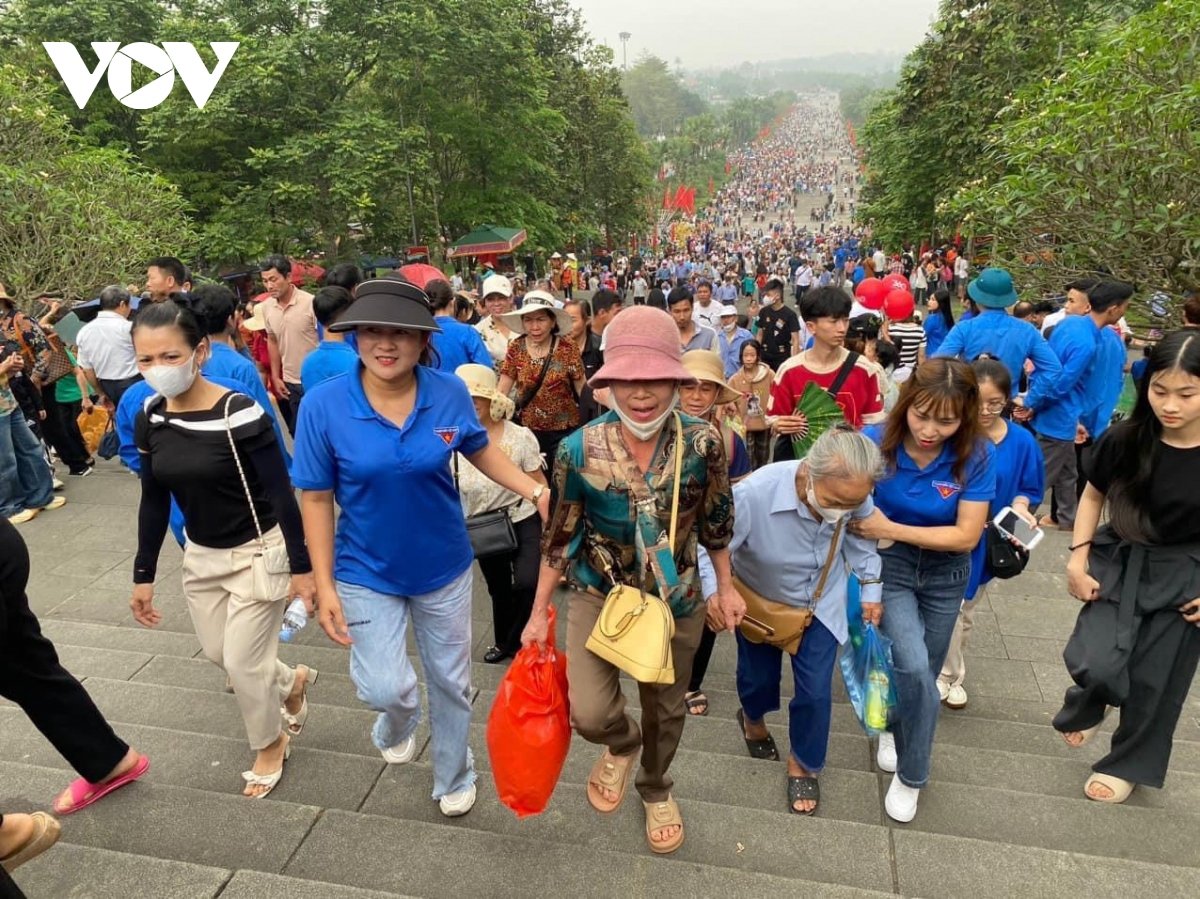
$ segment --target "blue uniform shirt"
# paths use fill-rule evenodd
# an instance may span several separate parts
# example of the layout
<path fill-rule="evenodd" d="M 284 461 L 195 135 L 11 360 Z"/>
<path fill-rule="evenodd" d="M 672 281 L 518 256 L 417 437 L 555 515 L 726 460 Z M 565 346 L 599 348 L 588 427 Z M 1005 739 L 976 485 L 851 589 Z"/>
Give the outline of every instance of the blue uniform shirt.
<path fill-rule="evenodd" d="M 724 366 L 724 373 L 726 378 L 732 377 L 741 366 L 740 355 L 742 346 L 747 342 L 753 339 L 753 335 L 747 330 L 742 328 L 736 328 L 733 334 L 729 334 L 722 328 L 717 332 L 718 336 L 719 350 Z"/>
<path fill-rule="evenodd" d="M 994 444 L 994 468 L 996 479 L 996 493 L 989 507 L 988 520 L 992 520 L 1005 507 L 1010 505 L 1018 495 L 1030 499 L 1030 507 L 1036 509 L 1044 494 L 1044 459 L 1040 446 L 1031 432 L 1017 423 L 1008 423 L 1006 435 L 999 444 Z M 987 538 L 983 537 L 971 555 L 971 572 L 965 595 L 966 600 L 973 600 L 979 587 L 987 583 L 992 577 L 985 564 Z"/>
<path fill-rule="evenodd" d="M 1088 409 L 1089 379 L 1100 342 L 1099 328 L 1089 315 L 1068 315 L 1054 329 L 1049 341 L 1050 346 L 1062 363 L 1062 374 L 1056 378 L 1035 380 L 1025 400 L 1026 407 L 1035 411 L 1033 426 L 1038 435 L 1061 441 L 1074 440 L 1078 423 Z"/>
<path fill-rule="evenodd" d="M 1124 386 L 1124 367 L 1126 359 L 1126 348 L 1120 335 L 1111 327 L 1104 327 L 1101 332 L 1091 371 L 1087 377 L 1087 394 L 1085 400 L 1085 407 L 1080 420 L 1093 440 L 1098 439 L 1109 426 Z"/>
<path fill-rule="evenodd" d="M 924 469 L 917 467 L 902 444 L 897 449 L 895 470 L 890 472 L 876 484 L 874 495 L 875 504 L 889 519 L 903 525 L 922 527 L 954 526 L 957 522 L 959 500 L 990 502 L 996 494 L 996 478 L 993 461 L 995 453 L 990 441 L 982 440 L 966 466 L 963 480 L 956 478 L 953 473 L 955 458 L 951 443 L 945 443 L 938 457 Z M 882 441 L 883 425 L 872 425 L 862 431 L 879 445 Z"/>
<path fill-rule="evenodd" d="M 333 341 L 323 340 L 314 351 L 305 358 L 301 368 L 301 386 L 306 393 L 318 384 L 335 376 L 356 371 L 360 362 L 355 347 L 343 341 Z"/>
<path fill-rule="evenodd" d="M 267 413 L 271 420 L 279 447 L 289 471 L 291 467 L 291 460 L 274 405 L 254 363 L 232 348 L 223 344 L 212 342 L 210 359 L 201 367 L 205 378 L 222 384 L 221 378 L 237 384 L 232 388 L 246 394 L 256 401 Z"/>
<path fill-rule="evenodd" d="M 479 364 L 492 368 L 493 360 L 488 352 L 480 334 L 471 326 L 458 321 L 450 316 L 437 316 L 435 320 L 442 330 L 432 333 L 431 343 L 434 350 L 433 366 L 452 375 L 459 365 L 471 363 Z"/>
<path fill-rule="evenodd" d="M 402 429 L 376 412 L 367 400 L 358 373 L 337 376 L 320 384 L 303 398 L 296 435 L 293 483 L 302 490 L 333 491 L 341 509 L 335 543 L 335 578 L 388 595 L 411 596 L 427 593 L 449 584 L 472 565 L 473 555 L 450 465 L 454 450 L 469 456 L 485 448 L 489 442 L 464 383 L 453 374 L 418 365 L 415 406 Z"/>
<path fill-rule="evenodd" d="M 923 325 L 926 336 L 926 348 L 927 356 L 931 357 L 938 354 L 939 349 L 947 336 L 948 330 L 945 320 L 939 312 L 928 312 L 926 316 Z"/>
<path fill-rule="evenodd" d="M 795 476 L 801 461 L 786 461 L 761 468 L 733 487 L 735 508 L 734 535 L 730 546 L 732 565 L 739 578 L 763 596 L 791 605 L 800 605 L 811 600 L 828 554 L 835 526 L 814 517 L 796 491 Z M 846 599 L 849 567 L 862 581 L 875 581 L 862 587 L 861 602 L 881 603 L 882 587 L 879 581 L 883 567 L 874 542 L 844 531 L 840 539 L 840 559 L 835 558 L 815 614 L 841 644 L 847 640 Z M 698 562 L 705 599 L 716 592 L 715 573 L 706 552 L 701 551 Z M 854 519 L 866 518 L 875 507 L 870 497 L 850 515 Z"/>
<path fill-rule="evenodd" d="M 970 363 L 984 353 L 999 359 L 1008 369 L 1012 379 L 1012 396 L 1016 395 L 1026 359 L 1032 359 L 1035 365 L 1032 381 L 1059 377 L 1062 368 L 1059 359 L 1037 329 L 1029 323 L 1008 315 L 1004 310 L 989 310 L 975 317 L 961 321 L 951 329 L 937 350 L 935 355 L 960 358 Z"/>

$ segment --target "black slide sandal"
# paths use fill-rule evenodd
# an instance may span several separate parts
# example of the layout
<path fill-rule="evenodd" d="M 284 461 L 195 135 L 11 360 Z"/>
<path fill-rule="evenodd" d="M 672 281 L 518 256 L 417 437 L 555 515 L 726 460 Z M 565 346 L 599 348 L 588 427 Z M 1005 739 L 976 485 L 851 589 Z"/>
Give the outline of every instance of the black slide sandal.
<path fill-rule="evenodd" d="M 736 715 L 740 730 L 751 758 L 766 760 L 780 760 L 774 738 L 770 734 L 764 739 L 752 739 L 746 736 L 744 711 L 740 707 Z"/>
<path fill-rule="evenodd" d="M 820 798 L 820 790 L 817 778 L 813 776 L 789 776 L 787 786 L 788 808 L 791 813 L 806 816 L 811 815 L 818 809 Z M 795 808 L 795 802 L 809 799 L 815 802 L 812 809 L 808 811 L 801 811 Z"/>

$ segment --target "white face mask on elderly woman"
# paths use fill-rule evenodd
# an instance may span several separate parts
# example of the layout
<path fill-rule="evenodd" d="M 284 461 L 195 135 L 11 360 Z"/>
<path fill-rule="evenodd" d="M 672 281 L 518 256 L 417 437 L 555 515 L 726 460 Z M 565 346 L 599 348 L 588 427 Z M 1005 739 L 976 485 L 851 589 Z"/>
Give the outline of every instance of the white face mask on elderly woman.
<path fill-rule="evenodd" d="M 806 499 L 811 508 L 828 524 L 836 525 L 842 518 L 848 514 L 850 510 L 840 509 L 828 509 L 821 505 L 816 498 L 814 482 L 810 474 L 808 481 L 806 495 Z"/>
<path fill-rule="evenodd" d="M 665 422 L 673 413 L 679 397 L 679 391 L 676 389 L 670 402 L 657 417 L 647 422 L 640 422 L 633 419 L 624 411 L 614 397 L 612 407 L 629 431 L 640 441 L 647 441 L 654 437 L 661 429 Z"/>

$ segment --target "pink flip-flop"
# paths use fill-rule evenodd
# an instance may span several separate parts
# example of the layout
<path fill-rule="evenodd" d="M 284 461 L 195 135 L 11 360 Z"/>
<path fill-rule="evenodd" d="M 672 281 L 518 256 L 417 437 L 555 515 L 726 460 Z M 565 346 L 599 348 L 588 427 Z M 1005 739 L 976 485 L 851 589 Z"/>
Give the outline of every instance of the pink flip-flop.
<path fill-rule="evenodd" d="M 99 784 L 94 784 L 81 777 L 73 781 L 54 801 L 53 808 L 58 815 L 68 815 L 79 811 L 96 802 L 110 793 L 140 778 L 148 770 L 150 763 L 147 755 L 140 755 L 136 764 L 124 774 L 109 781 Z"/>

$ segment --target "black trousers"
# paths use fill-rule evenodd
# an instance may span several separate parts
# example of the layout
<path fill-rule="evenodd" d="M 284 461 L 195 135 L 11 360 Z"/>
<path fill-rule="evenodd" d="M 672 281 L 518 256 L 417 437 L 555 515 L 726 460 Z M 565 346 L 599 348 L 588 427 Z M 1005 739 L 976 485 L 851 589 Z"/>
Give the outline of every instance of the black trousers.
<path fill-rule="evenodd" d="M 545 460 L 548 471 L 547 479 L 553 481 L 549 474 L 553 469 L 557 449 L 560 442 L 576 430 L 575 428 L 561 430 L 532 430 Z"/>
<path fill-rule="evenodd" d="M 511 655 L 521 648 L 521 634 L 529 620 L 539 575 L 541 526 L 539 516 L 535 514 L 514 524 L 518 545 L 516 552 L 479 559 L 479 565 L 487 585 L 492 604 L 495 645 Z"/>
<path fill-rule="evenodd" d="M 703 681 L 707 671 L 718 634 L 705 625 L 698 648 L 694 657 L 691 676 L 687 692 L 696 692 L 701 690 Z"/>
<path fill-rule="evenodd" d="M 129 748 L 114 732 L 77 679 L 61 666 L 52 643 L 41 634 L 39 622 L 29 606 L 25 590 L 29 574 L 29 555 L 24 542 L 15 527 L 0 517 L 0 695 L 20 706 L 32 722 L 78 774 L 93 783 L 103 780 L 125 756 Z"/>
<path fill-rule="evenodd" d="M 25 895 L 19 888 L 4 869 L 0 867 L 0 899 L 28 899 Z M 0 816 L 0 821 L 2 821 L 2 816 Z"/>
<path fill-rule="evenodd" d="M 121 398 L 130 386 L 144 379 L 140 373 L 128 378 L 116 380 L 98 379 L 99 386 L 104 393 L 111 401 L 115 410 L 120 404 Z"/>
<path fill-rule="evenodd" d="M 302 387 L 299 383 L 284 382 L 289 394 L 287 398 L 276 397 L 279 409 L 290 434 L 294 437 L 300 407 L 304 392 Z"/>
<path fill-rule="evenodd" d="M 54 384 L 44 385 L 41 392 L 46 413 L 46 417 L 42 424 L 43 433 L 48 443 L 54 448 L 62 462 L 66 464 L 74 474 L 87 468 L 90 457 L 77 423 L 77 418 L 80 412 L 81 403 L 60 403 L 56 398 Z"/>

